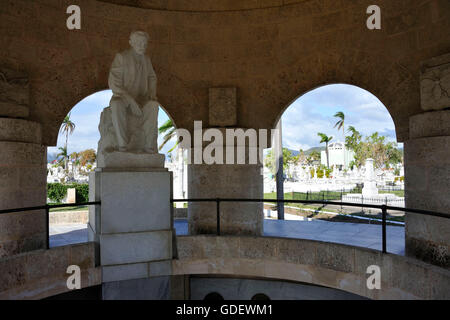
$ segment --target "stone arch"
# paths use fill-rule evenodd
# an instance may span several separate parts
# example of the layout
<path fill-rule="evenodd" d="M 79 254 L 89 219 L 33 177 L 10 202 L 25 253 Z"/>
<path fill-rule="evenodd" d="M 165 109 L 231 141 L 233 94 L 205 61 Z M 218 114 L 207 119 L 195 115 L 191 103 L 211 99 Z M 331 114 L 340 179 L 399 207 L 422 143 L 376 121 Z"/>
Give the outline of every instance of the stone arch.
<path fill-rule="evenodd" d="M 271 300 L 270 297 L 263 293 L 258 293 L 254 295 L 253 295 L 251 299 L 252 300 Z"/>
<path fill-rule="evenodd" d="M 107 78 L 110 62 L 104 62 L 107 58 L 95 60 L 82 60 L 68 67 L 56 70 L 53 74 L 49 73 L 45 81 L 33 83 L 31 87 L 32 101 L 35 105 L 40 105 L 40 114 L 32 114 L 33 117 L 38 119 L 43 125 L 43 143 L 47 145 L 56 145 L 59 128 L 64 118 L 77 103 L 86 97 L 97 92 L 108 89 L 107 84 Z M 158 77 L 158 96 L 162 108 L 177 127 L 189 127 L 188 121 L 183 120 L 184 113 L 191 114 L 197 100 L 196 96 L 192 93 L 182 81 L 164 69 L 154 66 Z M 41 111 L 45 106 L 45 111 Z"/>
<path fill-rule="evenodd" d="M 223 297 L 220 293 L 216 292 L 210 292 L 212 293 L 208 293 L 204 298 L 205 301 L 220 301 L 225 299 Z"/>
<path fill-rule="evenodd" d="M 322 53 L 316 57 L 306 58 L 292 67 L 292 71 L 283 70 L 277 76 L 281 84 L 277 87 L 274 85 L 272 90 L 278 91 L 278 102 L 274 101 L 274 111 L 269 119 L 269 127 L 274 128 L 282 115 L 293 102 L 303 95 L 317 88 L 332 84 L 346 84 L 356 86 L 365 90 L 376 96 L 386 108 L 394 122 L 398 141 L 402 142 L 408 138 L 408 119 L 410 114 L 417 112 L 421 108 L 415 104 L 418 100 L 418 84 L 414 82 L 415 78 L 411 72 L 400 64 L 393 62 L 383 55 L 378 56 L 361 50 L 350 50 L 337 57 Z M 316 74 L 311 71 L 312 65 L 318 65 L 320 69 Z M 389 73 L 384 73 L 377 68 L 383 66 Z M 312 75 L 310 79 L 306 79 L 308 74 Z M 315 59 L 317 63 L 313 63 L 310 59 Z M 279 97 L 279 93 L 283 93 L 283 97 Z M 353 61 L 361 61 L 356 63 Z"/>

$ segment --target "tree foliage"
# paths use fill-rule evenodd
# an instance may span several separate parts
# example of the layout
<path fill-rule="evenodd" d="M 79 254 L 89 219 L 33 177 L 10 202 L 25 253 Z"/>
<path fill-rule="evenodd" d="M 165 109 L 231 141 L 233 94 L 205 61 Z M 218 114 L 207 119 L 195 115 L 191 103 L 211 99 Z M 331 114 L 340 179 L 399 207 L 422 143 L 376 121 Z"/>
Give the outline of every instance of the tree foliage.
<path fill-rule="evenodd" d="M 164 133 L 163 140 L 163 141 L 159 147 L 159 150 L 163 150 L 162 149 L 172 138 L 176 137 L 176 129 L 171 119 L 169 119 L 159 127 L 158 130 L 159 135 L 163 135 Z M 171 153 L 179 143 L 178 139 L 175 144 L 168 152 Z"/>
<path fill-rule="evenodd" d="M 350 165 L 351 166 L 362 167 L 365 163 L 366 159 L 370 158 L 374 159 L 374 166 L 377 168 L 389 168 L 403 161 L 403 157 L 402 153 L 398 148 L 397 143 L 386 141 L 386 137 L 379 135 L 378 131 L 364 139 L 360 133 L 353 127 L 349 127 L 351 135 L 346 137 L 346 147 L 355 152 L 355 158 Z"/>
<path fill-rule="evenodd" d="M 333 116 L 339 119 L 334 126 L 335 129 L 337 127 L 338 130 L 342 129 L 343 130 L 343 134 L 345 137 L 345 114 L 341 111 L 339 111 Z"/>
<path fill-rule="evenodd" d="M 292 164 L 298 160 L 297 157 L 293 156 L 291 151 L 287 148 L 283 148 L 283 173 L 287 169 L 290 164 Z M 275 175 L 277 166 L 276 167 L 275 156 L 272 148 L 267 154 L 264 160 L 264 163 L 266 167 L 270 169 L 271 173 Z"/>
<path fill-rule="evenodd" d="M 89 184 L 81 184 L 75 183 L 71 184 L 53 183 L 47 183 L 47 196 L 50 201 L 57 203 L 61 203 L 64 198 L 67 194 L 67 188 L 75 188 L 76 192 L 76 202 L 89 202 Z"/>
<path fill-rule="evenodd" d="M 93 164 L 96 160 L 96 153 L 94 149 L 87 149 L 85 150 L 80 152 L 79 154 L 80 162 L 81 166 L 85 166 L 88 164 Z"/>
<path fill-rule="evenodd" d="M 321 153 L 315 150 L 309 154 L 309 155 L 306 160 L 308 165 L 310 165 L 314 164 L 314 162 L 320 161 L 321 157 Z"/>

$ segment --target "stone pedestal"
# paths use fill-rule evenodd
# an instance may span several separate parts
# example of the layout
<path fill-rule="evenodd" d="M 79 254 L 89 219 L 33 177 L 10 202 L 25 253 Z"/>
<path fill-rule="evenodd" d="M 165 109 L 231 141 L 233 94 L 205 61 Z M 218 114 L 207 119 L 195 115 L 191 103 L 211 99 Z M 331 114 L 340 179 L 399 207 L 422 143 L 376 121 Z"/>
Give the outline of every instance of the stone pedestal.
<path fill-rule="evenodd" d="M 404 143 L 405 167 L 405 193 L 406 207 L 450 213 L 450 110 L 442 110 L 415 115 L 410 118 L 410 139 Z M 444 267 L 450 267 L 450 219 L 407 213 L 406 218 L 406 229 L 405 233 L 406 243 L 406 254 Z"/>
<path fill-rule="evenodd" d="M 365 174 L 364 185 L 362 192 L 363 197 L 369 198 L 372 197 L 376 197 L 378 194 L 378 190 L 376 184 L 376 180 L 374 170 L 374 166 L 373 164 L 374 160 L 369 158 L 370 159 L 366 159 L 365 170 L 366 170 Z"/>
<path fill-rule="evenodd" d="M 103 152 L 101 156 L 97 161 L 97 166 L 100 168 L 131 168 L 160 168 L 164 167 L 164 162 L 165 158 L 163 154 L 159 154 L 137 153 L 125 152 L 113 151 L 111 152 Z"/>
<path fill-rule="evenodd" d="M 171 260 L 173 256 L 173 238 L 175 234 L 172 229 L 173 223 L 173 209 L 170 203 L 172 184 L 172 174 L 166 169 L 114 169 L 102 168 L 90 174 L 90 201 L 96 201 L 101 200 L 101 206 L 91 206 L 89 213 L 89 240 L 98 242 L 98 262 L 102 267 L 102 273 L 103 291 L 105 299 L 117 297 L 117 290 L 124 286 L 133 292 L 131 286 L 141 286 L 146 283 L 153 283 L 153 280 L 142 280 L 154 277 L 167 276 L 171 274 Z M 122 294 L 119 298 L 126 299 L 140 298 L 135 296 L 126 297 Z"/>

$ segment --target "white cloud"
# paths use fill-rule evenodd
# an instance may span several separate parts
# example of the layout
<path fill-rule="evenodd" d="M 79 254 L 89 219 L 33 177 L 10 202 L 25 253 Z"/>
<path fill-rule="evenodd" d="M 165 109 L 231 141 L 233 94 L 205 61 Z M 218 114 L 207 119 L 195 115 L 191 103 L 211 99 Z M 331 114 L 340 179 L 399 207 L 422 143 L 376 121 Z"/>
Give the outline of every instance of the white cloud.
<path fill-rule="evenodd" d="M 346 117 L 345 122 L 346 129 L 349 125 L 353 126 L 364 135 L 369 135 L 376 131 L 384 135 L 388 136 L 389 140 L 395 141 L 395 127 L 392 119 L 385 106 L 372 94 L 360 88 L 354 86 L 338 84 L 321 87 L 309 92 L 298 99 L 286 110 L 282 117 L 283 125 L 283 142 L 284 146 L 296 150 L 309 148 L 319 146 L 320 139 L 317 135 L 318 131 L 334 137 L 334 140 L 343 140 L 343 135 L 342 130 L 335 129 L 334 126 L 337 120 L 333 115 L 338 111 L 343 111 Z"/>

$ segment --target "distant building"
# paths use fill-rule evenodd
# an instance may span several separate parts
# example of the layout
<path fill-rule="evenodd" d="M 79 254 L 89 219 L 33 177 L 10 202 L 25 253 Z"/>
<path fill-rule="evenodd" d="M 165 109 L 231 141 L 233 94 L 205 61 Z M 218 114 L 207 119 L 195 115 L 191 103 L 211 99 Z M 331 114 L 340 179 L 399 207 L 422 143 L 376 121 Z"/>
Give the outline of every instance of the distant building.
<path fill-rule="evenodd" d="M 349 163 L 354 160 L 354 151 L 350 150 L 346 148 L 344 143 L 340 142 L 334 142 L 329 144 L 328 148 L 329 158 L 329 167 L 334 166 L 340 169 L 346 169 L 349 167 Z M 321 164 L 327 166 L 327 158 L 326 151 L 321 151 Z"/>

